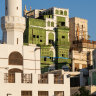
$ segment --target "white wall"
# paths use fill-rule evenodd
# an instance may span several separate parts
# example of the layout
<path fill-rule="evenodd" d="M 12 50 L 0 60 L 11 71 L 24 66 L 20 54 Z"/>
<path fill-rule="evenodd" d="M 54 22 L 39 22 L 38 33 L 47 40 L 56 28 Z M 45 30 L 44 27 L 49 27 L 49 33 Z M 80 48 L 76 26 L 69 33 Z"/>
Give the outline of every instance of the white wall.
<path fill-rule="evenodd" d="M 0 44 L 0 71 L 6 72 L 10 69 L 15 68 L 22 69 L 24 72 L 29 73 L 33 73 L 40 74 L 41 73 L 40 66 L 40 48 L 34 45 L 28 46 L 20 46 L 10 45 L 4 44 Z M 23 57 L 23 66 L 21 65 L 14 65 L 16 66 L 12 65 L 8 65 L 8 60 L 10 53 L 14 52 L 15 51 L 16 51 L 20 53 Z"/>
<path fill-rule="evenodd" d="M 23 45 L 23 34 L 26 26 L 25 23 L 26 25 L 25 18 L 24 17 L 20 17 L 8 16 L 4 16 L 6 17 L 2 17 L 1 22 L 2 26 L 1 26 L 4 33 L 3 36 L 4 34 L 3 39 L 5 41 L 2 41 L 8 44 L 13 44 L 11 45 L 15 44 L 13 45 Z M 17 37 L 18 39 L 18 44 L 17 43 Z"/>
<path fill-rule="evenodd" d="M 17 16 L 21 17 L 22 15 L 22 0 L 5 0 L 5 15 L 8 16 Z"/>
<path fill-rule="evenodd" d="M 38 91 L 49 91 L 49 96 L 54 96 L 54 91 L 64 91 L 64 96 L 70 96 L 70 78 L 67 78 L 67 74 L 64 75 L 64 84 L 54 84 L 54 76 L 53 74 L 49 74 L 48 77 L 48 82 L 49 80 L 48 84 L 38 84 L 38 75 L 36 74 L 32 74 L 32 83 L 21 83 L 21 75 L 20 73 L 16 73 L 15 77 L 16 76 L 15 82 L 17 83 L 4 83 L 4 73 L 0 73 L 0 78 L 1 76 L 0 81 L 0 96 L 6 96 L 7 92 L 8 93 L 12 94 L 12 96 L 21 96 L 21 91 L 29 90 L 32 91 L 32 96 L 38 96 Z"/>

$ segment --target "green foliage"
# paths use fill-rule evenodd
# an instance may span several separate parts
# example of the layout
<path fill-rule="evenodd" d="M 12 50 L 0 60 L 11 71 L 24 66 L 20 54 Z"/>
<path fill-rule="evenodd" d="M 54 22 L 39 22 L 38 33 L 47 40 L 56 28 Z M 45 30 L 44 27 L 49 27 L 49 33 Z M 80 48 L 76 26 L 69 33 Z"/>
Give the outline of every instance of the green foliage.
<path fill-rule="evenodd" d="M 48 72 L 49 65 L 45 64 L 46 65 L 42 64 L 41 65 L 41 73 Z M 43 68 L 43 66 L 44 66 L 44 67 Z"/>
<path fill-rule="evenodd" d="M 79 93 L 76 93 L 72 96 L 91 96 L 90 93 L 91 92 L 84 87 L 80 87 L 82 88 L 79 88 Z"/>
<path fill-rule="evenodd" d="M 38 19 L 34 18 L 29 18 L 29 24 L 30 28 L 32 24 L 34 26 L 46 27 L 46 23 L 45 20 Z"/>

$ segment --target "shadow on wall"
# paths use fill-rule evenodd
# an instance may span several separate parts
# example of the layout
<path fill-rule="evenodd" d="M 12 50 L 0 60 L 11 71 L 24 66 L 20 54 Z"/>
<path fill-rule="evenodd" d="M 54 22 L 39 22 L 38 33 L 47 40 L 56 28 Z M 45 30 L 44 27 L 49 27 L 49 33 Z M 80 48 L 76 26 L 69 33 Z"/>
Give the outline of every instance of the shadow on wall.
<path fill-rule="evenodd" d="M 93 68 L 96 68 L 96 49 L 94 49 L 93 53 L 92 51 L 93 61 Z"/>
<path fill-rule="evenodd" d="M 92 96 L 96 96 L 96 90 L 93 94 L 92 92 Z"/>

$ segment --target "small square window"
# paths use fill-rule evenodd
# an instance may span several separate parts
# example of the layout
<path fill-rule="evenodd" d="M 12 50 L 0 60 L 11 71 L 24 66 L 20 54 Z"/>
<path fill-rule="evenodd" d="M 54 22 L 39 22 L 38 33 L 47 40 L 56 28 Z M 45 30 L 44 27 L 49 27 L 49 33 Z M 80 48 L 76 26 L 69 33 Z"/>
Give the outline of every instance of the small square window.
<path fill-rule="evenodd" d="M 39 41 L 42 42 L 42 40 Z"/>
<path fill-rule="evenodd" d="M 37 38 L 39 38 L 39 35 L 37 35 Z"/>
<path fill-rule="evenodd" d="M 61 26 L 65 26 L 65 22 L 61 22 Z"/>
<path fill-rule="evenodd" d="M 33 35 L 33 38 L 35 38 L 35 35 Z"/>
<path fill-rule="evenodd" d="M 62 36 L 62 38 L 65 38 L 65 36 Z"/>
<path fill-rule="evenodd" d="M 54 41 L 53 40 L 49 40 L 49 44 L 53 44 Z"/>
<path fill-rule="evenodd" d="M 62 58 L 63 57 L 66 55 L 62 54 Z"/>

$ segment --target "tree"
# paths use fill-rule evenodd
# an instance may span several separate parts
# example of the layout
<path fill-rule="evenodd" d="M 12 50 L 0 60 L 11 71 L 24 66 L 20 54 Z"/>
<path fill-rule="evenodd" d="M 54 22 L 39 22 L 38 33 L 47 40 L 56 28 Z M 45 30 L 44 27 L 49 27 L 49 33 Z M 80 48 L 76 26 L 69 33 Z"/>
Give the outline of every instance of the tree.
<path fill-rule="evenodd" d="M 79 93 L 76 92 L 73 96 L 91 96 L 90 93 L 91 92 L 84 87 L 80 87 L 82 88 L 79 88 L 78 92 L 79 90 Z"/>

